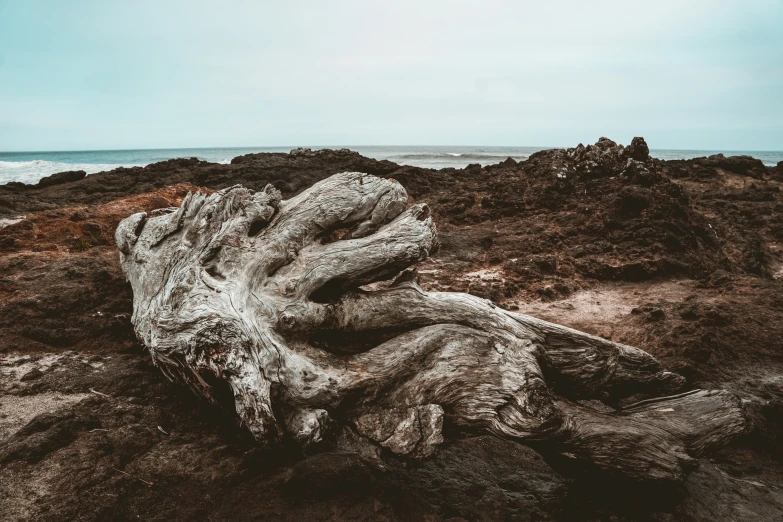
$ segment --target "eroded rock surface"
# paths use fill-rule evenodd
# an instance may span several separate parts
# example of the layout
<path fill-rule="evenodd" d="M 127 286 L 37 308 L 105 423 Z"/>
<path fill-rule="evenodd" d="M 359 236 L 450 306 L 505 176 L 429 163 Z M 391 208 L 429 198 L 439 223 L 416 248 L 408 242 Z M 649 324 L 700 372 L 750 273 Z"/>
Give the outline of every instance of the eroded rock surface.
<path fill-rule="evenodd" d="M 556 176 L 562 165 L 579 165 L 563 151 L 545 151 L 525 162 L 508 161 L 488 168 L 432 171 L 370 160 L 353 153 L 274 154 L 239 157 L 229 166 L 180 159 L 140 169 L 126 169 L 45 188 L 0 187 L 1 217 L 31 216 L 0 231 L 0 335 L 2 394 L 16 402 L 14 419 L 25 419 L 30 427 L 0 440 L 0 449 L 8 460 L 0 468 L 0 518 L 12 520 L 251 519 L 466 520 L 770 520 L 779 519 L 783 421 L 783 305 L 781 289 L 780 215 L 783 203 L 775 169 L 747 169 L 747 175 L 696 160 L 680 162 L 645 161 L 631 157 L 655 176 L 651 186 L 642 168 L 638 183 L 613 168 L 586 178 L 575 171 L 569 186 Z M 111 235 L 118 220 L 130 213 L 177 205 L 186 191 L 223 188 L 240 182 L 259 189 L 271 181 L 288 197 L 327 175 L 350 169 L 397 178 L 416 202 L 428 203 L 438 224 L 442 251 L 420 271 L 424 288 L 463 291 L 616 341 L 644 347 L 695 387 L 726 387 L 741 396 L 753 428 L 749 434 L 698 467 L 679 491 L 636 489 L 573 466 L 572 459 L 499 439 L 460 434 L 423 462 L 410 462 L 385 449 L 378 455 L 361 438 L 337 441 L 334 448 L 309 455 L 296 451 L 264 452 L 220 410 L 207 406 L 160 376 L 134 338 L 128 319 L 132 295 L 123 281 Z M 650 189 L 650 205 L 635 214 L 624 204 L 626 187 Z M 306 500 L 290 493 L 305 482 L 315 492 Z M 25 409 L 38 396 L 48 411 Z M 55 397 L 80 398 L 59 405 Z M 193 184 L 177 189 L 163 188 L 181 182 Z M 750 260 L 761 260 L 762 271 L 751 267 Z M 605 208 L 623 210 L 607 216 Z"/>

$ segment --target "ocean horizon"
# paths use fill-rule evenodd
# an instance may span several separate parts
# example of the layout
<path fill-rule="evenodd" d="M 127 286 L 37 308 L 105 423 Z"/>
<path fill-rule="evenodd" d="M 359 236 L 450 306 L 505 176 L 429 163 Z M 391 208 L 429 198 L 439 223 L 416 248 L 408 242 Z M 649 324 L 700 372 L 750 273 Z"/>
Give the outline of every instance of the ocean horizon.
<path fill-rule="evenodd" d="M 0 185 L 13 181 L 34 184 L 43 177 L 59 172 L 71 170 L 84 170 L 88 175 L 123 167 L 141 167 L 154 163 L 171 159 L 195 157 L 205 161 L 227 164 L 235 157 L 251 153 L 274 152 L 289 152 L 297 146 L 281 147 L 229 147 L 195 148 L 133 149 L 78 151 L 60 151 L 0 152 Z M 399 164 L 438 169 L 447 167 L 462 168 L 472 163 L 487 165 L 498 163 L 510 157 L 518 161 L 527 159 L 534 152 L 559 147 L 505 146 L 345 146 L 309 146 L 312 150 L 348 148 L 368 157 L 380 160 L 388 160 Z M 727 156 L 736 155 L 747 155 L 758 159 L 768 166 L 774 166 L 783 160 L 783 151 L 710 150 L 672 149 L 650 149 L 651 156 L 665 160 L 688 159 L 722 153 Z"/>

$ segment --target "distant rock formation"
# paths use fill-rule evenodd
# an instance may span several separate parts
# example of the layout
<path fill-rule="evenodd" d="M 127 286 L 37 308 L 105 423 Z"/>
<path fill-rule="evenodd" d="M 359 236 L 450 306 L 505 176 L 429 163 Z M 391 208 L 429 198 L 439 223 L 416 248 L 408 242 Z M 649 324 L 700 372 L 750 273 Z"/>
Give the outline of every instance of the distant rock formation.
<path fill-rule="evenodd" d="M 86 172 L 82 170 L 76 171 L 69 171 L 57 173 L 44 177 L 35 185 L 40 188 L 66 183 L 68 183 L 80 180 L 86 177 Z"/>

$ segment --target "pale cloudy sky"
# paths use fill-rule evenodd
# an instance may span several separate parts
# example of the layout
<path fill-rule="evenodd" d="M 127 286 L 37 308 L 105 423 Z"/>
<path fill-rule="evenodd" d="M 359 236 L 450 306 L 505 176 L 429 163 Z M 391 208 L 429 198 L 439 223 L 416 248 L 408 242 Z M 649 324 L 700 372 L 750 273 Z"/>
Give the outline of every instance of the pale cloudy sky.
<path fill-rule="evenodd" d="M 235 146 L 352 145 L 497 145 L 570 146 L 606 135 L 622 143 L 643 135 L 653 148 L 755 150 L 783 150 L 783 0 L 545 1 L 293 1 L 283 2 L 193 1 L 70 1 L 0 0 L 0 150 L 44 150 Z"/>

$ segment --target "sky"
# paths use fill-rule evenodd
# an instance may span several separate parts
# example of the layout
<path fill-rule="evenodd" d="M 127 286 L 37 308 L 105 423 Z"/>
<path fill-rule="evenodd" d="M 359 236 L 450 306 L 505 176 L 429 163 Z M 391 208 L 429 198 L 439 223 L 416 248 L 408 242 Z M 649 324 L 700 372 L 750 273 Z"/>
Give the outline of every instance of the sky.
<path fill-rule="evenodd" d="M 242 146 L 397 145 L 572 146 L 606 136 L 622 143 L 643 135 L 652 148 L 722 150 L 783 150 L 783 0 L 537 1 L 448 0 L 239 2 L 235 1 L 72 1 L 0 0 L 0 151 L 69 150 Z"/>

